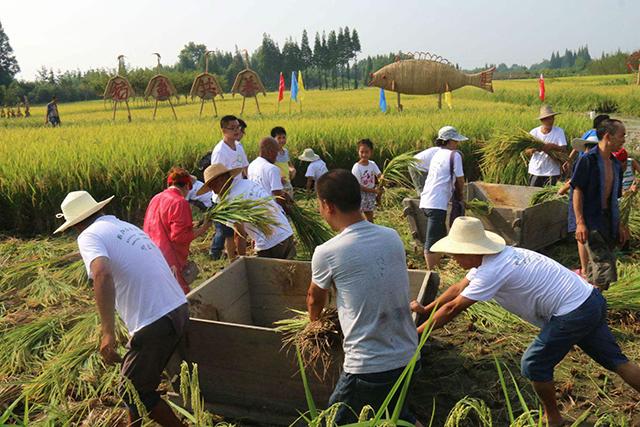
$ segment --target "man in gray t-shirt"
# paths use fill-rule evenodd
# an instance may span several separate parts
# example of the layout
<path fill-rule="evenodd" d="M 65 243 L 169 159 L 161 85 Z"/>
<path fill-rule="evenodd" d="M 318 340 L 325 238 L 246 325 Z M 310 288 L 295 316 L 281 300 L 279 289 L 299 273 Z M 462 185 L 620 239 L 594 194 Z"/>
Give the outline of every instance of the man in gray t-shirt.
<path fill-rule="evenodd" d="M 320 213 L 330 226 L 340 233 L 324 244 L 317 247 L 312 257 L 312 282 L 308 290 L 307 304 L 311 319 L 318 319 L 326 303 L 330 286 L 335 285 L 337 293 L 337 306 L 340 323 L 344 338 L 343 346 L 345 355 L 343 371 L 328 404 L 343 402 L 358 414 L 364 405 L 379 407 L 395 382 L 416 351 L 418 338 L 409 307 L 409 284 L 404 247 L 400 238 L 395 230 L 366 222 L 360 211 L 360 187 L 355 177 L 349 171 L 337 169 L 320 176 L 316 186 Z M 349 409 L 341 407 L 335 420 L 338 425 L 357 421 Z M 405 409 L 401 417 L 410 422 L 416 421 Z"/>

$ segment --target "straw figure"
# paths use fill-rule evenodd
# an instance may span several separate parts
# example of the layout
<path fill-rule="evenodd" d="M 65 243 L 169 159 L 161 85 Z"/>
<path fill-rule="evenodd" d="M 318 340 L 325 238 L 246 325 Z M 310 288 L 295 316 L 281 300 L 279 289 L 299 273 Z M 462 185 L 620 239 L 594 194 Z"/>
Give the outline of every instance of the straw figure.
<path fill-rule="evenodd" d="M 204 105 L 206 100 L 212 100 L 215 115 L 213 117 L 218 117 L 217 107 L 215 101 L 215 96 L 220 95 L 223 99 L 223 91 L 216 77 L 208 72 L 208 58 L 211 51 L 205 51 L 205 71 L 197 76 L 195 78 L 191 88 L 190 95 L 192 101 L 196 96 L 201 99 L 200 114 L 201 117 Z"/>
<path fill-rule="evenodd" d="M 24 117 L 26 118 L 30 117 L 30 106 L 28 98 L 25 94 L 23 97 L 24 102 L 23 103 L 25 111 L 24 112 Z"/>
<path fill-rule="evenodd" d="M 177 116 L 173 105 L 171 101 L 171 97 L 175 97 L 177 95 L 177 91 L 175 87 L 168 77 L 160 73 L 161 69 L 161 55 L 158 53 L 152 53 L 157 56 L 157 74 L 153 77 L 151 79 L 146 87 L 144 95 L 146 100 L 151 96 L 155 101 L 153 116 L 153 119 L 155 119 L 159 100 L 160 101 L 168 101 L 173 113 L 175 119 L 177 120 Z"/>
<path fill-rule="evenodd" d="M 128 121 L 131 122 L 131 114 L 128 101 L 130 97 L 135 95 L 134 90 L 128 80 L 123 75 L 125 72 L 124 59 L 124 55 L 118 55 L 118 70 L 117 74 L 108 80 L 103 96 L 104 100 L 110 99 L 113 104 L 113 115 L 112 120 L 115 120 L 116 115 L 116 111 L 118 104 L 124 102 L 127 110 Z"/>
<path fill-rule="evenodd" d="M 629 55 L 626 61 L 627 68 L 628 68 L 630 72 L 634 72 L 634 70 L 637 71 L 637 77 L 636 84 L 640 86 L 640 50 L 638 50 Z"/>
<path fill-rule="evenodd" d="M 242 115 L 244 110 L 246 98 L 251 97 L 255 98 L 258 113 L 261 114 L 258 103 L 257 94 L 261 92 L 266 96 L 266 91 L 258 74 L 249 68 L 249 61 L 247 51 L 244 49 L 244 55 L 245 69 L 239 72 L 234 82 L 232 89 L 232 97 L 237 93 L 243 96 L 243 101 L 240 115 Z"/>
<path fill-rule="evenodd" d="M 463 73 L 457 69 L 447 60 L 438 55 L 422 52 L 405 54 L 405 59 L 397 58 L 396 62 L 390 64 L 371 74 L 369 85 L 392 91 L 397 93 L 398 110 L 403 111 L 399 96 L 403 93 L 408 94 L 423 95 L 438 94 L 440 99 L 438 105 L 441 109 L 442 101 L 442 94 L 469 85 L 475 86 L 493 93 L 492 80 L 494 67 L 479 73 L 470 75 Z"/>

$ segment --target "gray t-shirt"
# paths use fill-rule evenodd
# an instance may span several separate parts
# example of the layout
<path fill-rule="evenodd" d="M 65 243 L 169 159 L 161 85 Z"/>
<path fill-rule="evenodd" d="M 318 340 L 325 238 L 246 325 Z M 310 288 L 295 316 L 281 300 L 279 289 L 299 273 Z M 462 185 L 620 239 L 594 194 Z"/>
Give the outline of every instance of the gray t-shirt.
<path fill-rule="evenodd" d="M 408 364 L 417 347 L 418 337 L 415 326 L 412 321 L 409 305 L 409 282 L 404 248 L 400 238 L 395 230 L 370 223 L 363 220 L 348 227 L 339 234 L 316 248 L 312 260 L 312 281 L 324 290 L 335 284 L 337 291 L 337 306 L 340 324 L 344 337 L 344 372 L 357 374 L 382 372 L 403 367 Z"/>

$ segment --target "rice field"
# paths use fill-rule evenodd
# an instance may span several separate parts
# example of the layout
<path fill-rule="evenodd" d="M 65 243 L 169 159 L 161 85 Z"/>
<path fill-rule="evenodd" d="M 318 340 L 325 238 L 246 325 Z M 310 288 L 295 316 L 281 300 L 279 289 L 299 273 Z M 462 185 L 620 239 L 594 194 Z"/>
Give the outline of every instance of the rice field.
<path fill-rule="evenodd" d="M 116 194 L 112 209 L 119 217 L 139 224 L 150 197 L 163 189 L 167 170 L 177 164 L 195 172 L 197 160 L 221 138 L 217 120 L 210 116 L 198 118 L 199 103 L 181 103 L 175 108 L 179 120 L 175 121 L 167 104 L 159 109 L 156 121 L 152 120 L 152 106 L 134 102 L 131 124 L 122 111 L 112 123 L 111 110 L 100 101 L 59 105 L 62 128 L 43 128 L 44 107 L 33 106 L 31 119 L 0 119 L 0 288 L 0 424 L 116 426 L 125 416 L 117 389 L 117 369 L 103 365 L 98 353 L 98 320 L 88 281 L 71 236 L 53 239 L 48 236 L 58 223 L 54 216 L 67 192 L 84 188 L 100 199 Z M 374 160 L 381 166 L 394 155 L 428 147 L 441 126 L 452 124 L 471 139 L 462 146 L 467 178 L 482 178 L 483 145 L 510 131 L 537 127 L 537 85 L 536 81 L 495 81 L 495 95 L 467 88 L 453 93 L 454 109 L 438 110 L 436 97 L 402 96 L 403 113 L 396 112 L 393 94 L 386 93 L 391 112 L 384 114 L 378 110 L 378 91 L 370 88 L 354 91 L 312 91 L 304 94 L 301 113 L 295 103 L 290 115 L 286 98 L 277 115 L 274 92 L 259 98 L 262 115 L 258 115 L 253 102 L 247 102 L 244 118 L 249 126 L 243 142 L 250 158 L 256 157 L 258 140 L 278 124 L 288 129 L 288 147 L 293 158 L 310 146 L 332 167 L 350 167 L 357 160 L 356 140 L 367 137 L 375 142 Z M 529 384 L 518 374 L 519 357 L 534 336 L 535 329 L 491 303 L 478 305 L 445 329 L 434 332 L 424 347 L 422 371 L 416 375 L 407 399 L 423 424 L 442 425 L 537 425 L 539 404 Z M 556 372 L 562 410 L 579 425 L 628 426 L 640 421 L 638 399 L 628 386 L 577 351 L 570 354 Z M 548 102 L 563 113 L 556 121 L 572 139 L 591 127 L 587 112 L 595 101 L 614 100 L 624 116 L 639 114 L 640 88 L 628 84 L 629 75 L 547 80 Z M 633 359 L 640 359 L 637 319 L 640 312 L 640 262 L 635 243 L 620 259 L 620 281 L 608 291 L 612 324 L 625 352 Z M 415 251 L 400 202 L 407 190 L 390 187 L 376 216 L 378 222 L 397 229 L 405 243 L 409 268 L 425 268 L 420 251 Z M 192 425 L 213 425 L 224 420 L 198 406 L 197 373 L 183 372 L 185 387 L 179 391 L 185 400 L 186 418 Z M 192 244 L 192 253 L 206 278 L 225 266 L 225 261 L 211 262 L 206 255 L 211 235 Z M 551 247 L 545 252 L 571 269 L 578 265 L 575 243 L 568 241 Z M 439 272 L 445 287 L 464 275 L 453 262 L 446 262 Z M 219 115 L 240 113 L 241 99 L 217 100 Z M 313 199 L 302 204 L 313 210 Z M 309 258 L 309 251 L 300 251 L 301 258 Z M 294 161 L 299 171 L 305 166 Z"/>

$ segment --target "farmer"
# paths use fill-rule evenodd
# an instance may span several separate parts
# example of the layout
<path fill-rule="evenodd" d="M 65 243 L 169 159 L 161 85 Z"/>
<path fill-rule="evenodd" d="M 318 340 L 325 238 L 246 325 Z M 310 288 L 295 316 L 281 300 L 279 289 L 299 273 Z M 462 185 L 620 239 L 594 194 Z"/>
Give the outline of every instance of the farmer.
<path fill-rule="evenodd" d="M 414 157 L 417 161 L 417 165 L 408 167 L 413 184 L 418 196 L 420 196 L 424 188 L 424 186 L 429 169 L 431 161 L 436 152 L 441 148 L 437 144 L 436 146 L 428 148 L 414 155 Z M 436 144 L 440 141 L 441 140 L 436 140 Z"/>
<path fill-rule="evenodd" d="M 275 164 L 280 169 L 281 173 L 284 190 L 293 199 L 293 187 L 291 182 L 295 177 L 296 173 L 296 169 L 291 163 L 288 149 L 285 146 L 287 142 L 287 137 L 286 130 L 280 126 L 276 126 L 271 131 L 271 136 L 276 139 L 279 145 L 279 149 Z"/>
<path fill-rule="evenodd" d="M 406 302 L 409 295 L 409 283 L 403 243 L 395 230 L 368 222 L 362 217 L 360 184 L 348 170 L 335 169 L 319 177 L 316 188 L 320 213 L 333 230 L 340 233 L 315 249 L 312 260 L 312 279 L 307 296 L 307 305 L 311 320 L 317 320 L 326 304 L 330 288 L 335 285 L 337 310 L 343 335 L 344 363 L 341 375 L 330 398 L 329 405 L 342 401 L 352 409 L 340 406 L 335 421 L 338 426 L 357 421 L 351 410 L 358 414 L 364 405 L 380 406 L 416 350 L 418 338 Z M 405 407 L 401 415 L 402 420 L 412 422 L 416 420 Z"/>
<path fill-rule="evenodd" d="M 596 138 L 596 130 L 603 121 L 610 119 L 610 116 L 606 114 L 601 114 L 596 116 L 593 120 L 593 127 L 584 133 L 579 140 L 587 140 L 590 138 Z M 570 171 L 573 160 L 577 157 L 581 157 L 585 154 L 586 150 L 577 149 L 573 146 L 574 144 L 572 142 L 572 150 L 567 161 L 562 165 L 562 170 L 565 174 Z M 576 142 L 576 139 L 572 140 Z"/>
<path fill-rule="evenodd" d="M 210 221 L 206 220 L 201 226 L 194 228 L 191 206 L 186 199 L 193 185 L 191 176 L 184 168 L 174 167 L 169 172 L 167 179 L 167 188 L 153 197 L 146 211 L 143 229 L 161 251 L 185 294 L 190 291 L 189 285 L 195 278 L 193 265 L 188 263 L 189 249 L 191 242 L 206 232 L 210 226 Z"/>
<path fill-rule="evenodd" d="M 522 374 L 531 381 L 534 389 L 542 403 L 549 426 L 561 426 L 564 421 L 557 407 L 553 378 L 554 368 L 576 344 L 593 359 L 607 369 L 615 372 L 634 388 L 640 392 L 640 367 L 629 361 L 620 349 L 607 325 L 606 301 L 598 289 L 591 286 L 580 277 L 550 258 L 530 250 L 505 246 L 504 239 L 494 233 L 485 231 L 480 220 L 470 217 L 459 217 L 454 221 L 449 235 L 436 243 L 432 250 L 451 254 L 458 264 L 469 271 L 464 279 L 449 288 L 432 303 L 424 307 L 414 301 L 410 304 L 415 312 L 428 315 L 437 307 L 437 311 L 433 318 L 434 328 L 440 328 L 476 302 L 493 299 L 508 311 L 541 328 L 540 332 L 522 356 L 521 363 Z M 420 333 L 428 327 L 426 322 L 417 328 Z"/>
<path fill-rule="evenodd" d="M 531 149 L 526 150 L 526 154 L 531 156 L 528 169 L 530 176 L 530 186 L 542 187 L 546 185 L 555 185 L 560 177 L 561 171 L 561 165 L 550 157 L 547 153 L 551 151 L 565 151 L 567 143 L 563 129 L 554 126 L 555 116 L 560 113 L 555 113 L 549 105 L 543 105 L 540 109 L 540 113 L 538 118 L 542 125 L 530 130 L 530 134 L 537 139 L 545 143 L 541 150 Z"/>
<path fill-rule="evenodd" d="M 273 195 L 278 203 L 285 209 L 290 199 L 289 195 L 285 193 L 280 169 L 274 164 L 278 155 L 280 147 L 277 141 L 271 137 L 264 137 L 259 144 L 259 156 L 249 164 L 248 171 L 248 179 L 255 182 L 263 187 L 267 193 Z"/>
<path fill-rule="evenodd" d="M 469 139 L 462 135 L 452 126 L 445 126 L 439 130 L 435 146 L 442 147 L 433 156 L 423 190 L 421 194 L 419 206 L 427 218 L 424 255 L 428 269 L 433 269 L 439 264 L 442 254 L 431 252 L 431 247 L 434 243 L 447 235 L 446 219 L 449 202 L 453 195 L 456 200 L 462 200 L 464 185 L 464 174 L 461 154 L 456 151 L 458 143 Z"/>
<path fill-rule="evenodd" d="M 99 203 L 86 191 L 74 191 L 67 195 L 61 205 L 62 213 L 55 216 L 66 220 L 54 233 L 58 233 L 72 227 L 79 233 L 77 243 L 89 276 L 92 282 L 101 323 L 101 335 L 100 352 L 104 361 L 109 365 L 122 361 L 121 375 L 131 381 L 150 417 L 162 426 L 183 426 L 156 390 L 165 366 L 181 340 L 188 320 L 187 301 L 162 253 L 144 232 L 135 226 L 103 212 L 104 207 L 112 200 L 113 196 Z M 117 351 L 118 344 L 115 329 L 115 309 L 125 323 L 130 335 L 126 353 L 122 360 Z M 141 421 L 135 404 L 123 390 L 129 410 L 129 425 L 140 425 Z"/>
<path fill-rule="evenodd" d="M 270 233 L 266 235 L 252 225 L 236 222 L 232 228 L 245 242 L 248 235 L 255 243 L 255 248 L 259 257 L 286 259 L 293 259 L 296 253 L 292 229 L 283 211 L 275 201 L 271 200 L 267 203 L 276 223 L 270 227 Z M 241 172 L 242 168 L 230 169 L 222 164 L 213 164 L 204 171 L 205 185 L 201 188 L 200 192 L 212 190 L 217 194 L 226 194 L 230 198 L 240 197 L 251 200 L 259 200 L 272 196 L 259 184 L 251 180 L 233 179 Z M 238 255 L 246 255 L 246 245 L 238 248 Z M 235 253 L 235 248 L 231 248 L 229 254 Z"/>
<path fill-rule="evenodd" d="M 46 107 L 45 124 L 52 123 L 50 124 L 54 127 L 61 125 L 57 104 L 57 97 L 54 95 L 52 98 L 51 102 L 48 103 Z"/>
<path fill-rule="evenodd" d="M 223 138 L 214 148 L 211 154 L 211 164 L 221 164 L 230 169 L 234 169 L 238 168 L 245 169 L 249 164 L 243 146 L 239 141 L 244 134 L 238 118 L 232 115 L 222 116 L 220 123 Z M 215 260 L 220 259 L 223 249 L 225 249 L 229 258 L 235 258 L 235 252 L 230 252 L 231 248 L 235 251 L 236 248 L 244 253 L 246 241 L 235 236 L 233 229 L 221 223 L 215 222 L 216 231 L 210 249 L 210 256 Z M 240 180 L 246 177 L 246 170 L 241 174 L 237 174 L 234 179 Z M 214 204 L 218 201 L 218 194 L 214 193 L 213 200 Z"/>
<path fill-rule="evenodd" d="M 618 199 L 622 194 L 622 171 L 619 161 L 611 154 L 621 149 L 625 141 L 625 127 L 620 120 L 610 119 L 601 123 L 597 131 L 599 144 L 578 160 L 571 179 L 572 194 L 572 205 L 575 215 L 575 239 L 585 245 L 588 258 L 586 276 L 589 282 L 603 290 L 608 289 L 609 284 L 617 280 L 616 259 L 614 252 L 616 240 L 623 246 L 629 235 L 627 225 L 621 223 Z"/>

